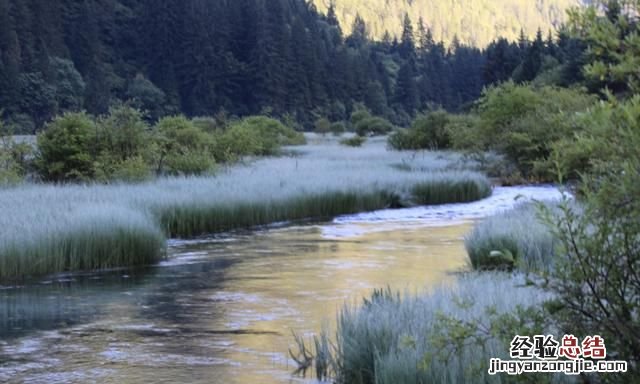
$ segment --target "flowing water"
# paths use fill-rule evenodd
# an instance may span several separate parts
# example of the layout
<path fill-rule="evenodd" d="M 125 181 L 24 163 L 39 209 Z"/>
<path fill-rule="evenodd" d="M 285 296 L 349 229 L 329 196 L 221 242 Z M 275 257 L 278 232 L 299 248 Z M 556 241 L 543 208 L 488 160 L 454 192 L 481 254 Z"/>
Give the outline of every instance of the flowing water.
<path fill-rule="evenodd" d="M 559 197 L 558 191 L 550 187 L 497 188 L 491 198 L 475 203 L 379 212 L 341 217 L 327 224 L 274 228 L 250 232 L 237 232 L 195 241 L 171 241 L 169 260 L 143 271 L 121 271 L 83 276 L 74 275 L 34 282 L 25 286 L 0 288 L 0 382 L 31 383 L 269 383 L 314 382 L 291 374 L 296 368 L 288 356 L 288 348 L 293 346 L 292 331 L 308 337 L 325 326 L 331 327 L 341 306 L 346 303 L 357 304 L 374 289 L 389 287 L 410 292 L 420 292 L 438 285 L 454 283 L 454 272 L 468 268 L 462 237 L 470 230 L 473 220 L 514 205 L 516 197 L 546 199 Z"/>

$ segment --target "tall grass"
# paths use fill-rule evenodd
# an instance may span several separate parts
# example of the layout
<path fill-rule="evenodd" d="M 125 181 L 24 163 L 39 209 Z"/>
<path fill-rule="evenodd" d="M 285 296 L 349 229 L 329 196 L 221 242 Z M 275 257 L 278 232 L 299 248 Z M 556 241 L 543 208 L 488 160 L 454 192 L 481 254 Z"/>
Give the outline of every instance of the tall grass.
<path fill-rule="evenodd" d="M 465 239 L 465 246 L 469 255 L 472 266 L 476 269 L 515 268 L 527 272 L 542 272 L 550 270 L 553 266 L 557 255 L 559 242 L 553 235 L 550 229 L 540 218 L 537 206 L 531 203 L 526 203 L 512 209 L 487 218 L 477 224 L 472 231 Z"/>
<path fill-rule="evenodd" d="M 479 174 L 462 170 L 450 170 L 451 165 L 460 161 L 460 156 L 452 153 L 431 153 L 407 158 L 402 153 L 386 151 L 384 142 L 374 141 L 356 149 L 342 147 L 334 142 L 291 148 L 296 157 L 262 159 L 248 165 L 232 167 L 215 176 L 167 178 L 141 184 L 85 185 L 23 185 L 16 188 L 0 190 L 0 280 L 17 279 L 31 275 L 145 264 L 162 257 L 165 236 L 191 237 L 213 232 L 299 219 L 323 219 L 338 215 L 391 207 L 401 200 L 411 201 L 413 188 L 420 184 L 422 195 L 430 188 L 439 191 L 433 195 L 454 196 L 465 195 L 466 182 L 478 183 L 478 191 L 489 186 L 487 179 Z M 399 171 L 391 166 L 400 163 L 410 164 L 410 171 Z"/>
<path fill-rule="evenodd" d="M 488 333 L 479 343 L 470 335 L 468 343 L 464 343 L 454 354 L 442 347 L 442 317 L 473 324 L 478 323 L 490 328 L 500 315 L 514 312 L 519 307 L 539 306 L 550 297 L 537 288 L 524 286 L 522 277 L 499 273 L 484 273 L 464 276 L 452 287 L 443 287 L 430 294 L 400 296 L 389 292 L 376 295 L 359 307 L 347 306 L 339 313 L 336 337 L 327 336 L 326 330 L 319 340 L 328 338 L 336 341 L 335 348 L 331 348 L 333 356 L 323 364 L 333 364 L 336 383 L 365 384 L 444 383 L 500 383 L 505 381 L 504 375 L 490 376 L 487 371 L 491 357 L 509 359 L 509 344 Z M 552 382 L 572 382 L 571 378 L 555 377 Z M 323 356 L 327 355 L 326 348 L 322 348 Z"/>
<path fill-rule="evenodd" d="M 474 174 L 469 174 L 467 178 L 452 179 L 446 176 L 439 180 L 433 178 L 425 182 L 421 182 L 415 185 L 411 190 L 412 196 L 415 202 L 420 205 L 431 205 L 453 203 L 462 203 L 476 201 L 491 195 L 491 186 L 487 181 L 485 177 Z"/>

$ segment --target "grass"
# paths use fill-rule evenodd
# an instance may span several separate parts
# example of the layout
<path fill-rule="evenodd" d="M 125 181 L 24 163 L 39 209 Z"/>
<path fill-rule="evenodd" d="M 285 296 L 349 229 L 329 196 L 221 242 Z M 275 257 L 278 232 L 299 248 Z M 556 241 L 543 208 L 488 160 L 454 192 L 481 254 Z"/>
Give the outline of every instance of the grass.
<path fill-rule="evenodd" d="M 333 338 L 326 330 L 315 340 L 317 356 L 322 356 L 321 367 L 330 366 L 336 383 L 367 384 L 440 383 L 467 383 L 471 382 L 500 383 L 505 381 L 504 375 L 490 376 L 487 371 L 491 357 L 509 358 L 509 342 L 497 338 L 492 334 L 485 334 L 479 343 L 470 332 L 466 343 L 461 343 L 455 351 L 449 349 L 451 340 L 448 333 L 443 332 L 443 318 L 493 328 L 502 315 L 507 315 L 516 311 L 518 307 L 538 306 L 550 298 L 548 294 L 536 288 L 524 285 L 524 279 L 520 276 L 494 272 L 465 275 L 453 286 L 444 286 L 429 294 L 403 296 L 389 292 L 378 292 L 361 306 L 345 306 L 339 314 L 337 329 Z M 569 381 L 573 379 L 558 377 L 556 382 Z M 459 328 L 453 327 L 453 333 L 460 335 Z M 554 332 L 550 329 L 545 329 L 549 334 Z M 478 332 L 482 333 L 482 327 L 478 327 Z M 327 343 L 327 339 L 336 341 Z"/>
<path fill-rule="evenodd" d="M 433 179 L 416 184 L 411 191 L 414 201 L 419 205 L 433 205 L 449 203 L 462 203 L 475 201 L 487 197 L 491 195 L 491 185 L 484 181 L 484 176 L 479 176 L 476 174 L 469 174 L 467 177 L 456 180 L 449 178 L 445 176 L 441 180 Z"/>
<path fill-rule="evenodd" d="M 139 184 L 87 185 L 43 185 L 25 184 L 15 188 L 0 189 L 0 272 L 0 280 L 14 280 L 30 276 L 69 271 L 88 270 L 146 264 L 156 261 L 164 255 L 165 237 L 193 237 L 209 233 L 300 219 L 326 219 L 338 215 L 391 207 L 402 201 L 412 201 L 415 187 L 420 185 L 420 194 L 471 198 L 468 193 L 468 182 L 477 183 L 479 191 L 488 188 L 489 181 L 480 174 L 463 170 L 452 170 L 450 166 L 459 162 L 462 156 L 452 153 L 426 153 L 406 159 L 402 153 L 386 151 L 384 141 L 373 140 L 361 148 L 347 148 L 339 145 L 336 140 L 316 140 L 314 145 L 290 148 L 295 157 L 269 158 L 224 170 L 215 176 L 166 178 Z M 391 164 L 409 163 L 410 171 L 397 171 Z M 426 201 L 423 197 L 415 196 L 417 201 Z"/>
<path fill-rule="evenodd" d="M 476 269 L 509 269 L 516 268 L 525 272 L 542 272 L 549 271 L 553 266 L 558 250 L 558 241 L 539 217 L 537 208 L 534 204 L 528 203 L 485 219 L 477 224 L 472 231 L 465 239 L 465 246 L 469 255 L 472 266 Z"/>

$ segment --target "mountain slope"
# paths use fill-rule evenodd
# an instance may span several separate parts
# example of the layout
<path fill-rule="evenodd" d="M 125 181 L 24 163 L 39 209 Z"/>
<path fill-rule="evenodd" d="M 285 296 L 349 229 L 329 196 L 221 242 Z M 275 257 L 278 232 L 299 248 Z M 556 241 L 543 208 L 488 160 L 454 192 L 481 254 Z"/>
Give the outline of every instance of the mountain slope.
<path fill-rule="evenodd" d="M 358 13 L 365 21 L 373 38 L 381 39 L 386 31 L 396 36 L 400 36 L 404 14 L 408 13 L 415 26 L 421 16 L 436 39 L 451 42 L 456 34 L 461 42 L 482 47 L 498 37 L 505 37 L 511 40 L 516 40 L 520 34 L 521 29 L 529 36 L 534 36 L 539 27 L 546 36 L 547 31 L 556 27 L 564 20 L 567 8 L 581 4 L 581 0 L 312 0 L 320 12 L 326 13 L 330 2 L 334 1 L 336 14 L 345 31 L 349 32 Z"/>

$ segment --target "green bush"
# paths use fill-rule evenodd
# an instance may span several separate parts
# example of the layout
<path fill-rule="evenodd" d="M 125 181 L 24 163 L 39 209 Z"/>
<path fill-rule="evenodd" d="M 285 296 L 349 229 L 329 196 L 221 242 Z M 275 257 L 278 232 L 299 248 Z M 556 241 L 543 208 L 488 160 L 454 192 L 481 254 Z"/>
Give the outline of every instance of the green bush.
<path fill-rule="evenodd" d="M 358 126 L 356 125 L 363 120 L 368 119 L 372 117 L 371 113 L 366 109 L 366 108 L 362 107 L 360 108 L 356 108 L 356 110 L 352 112 L 351 116 L 350 117 L 350 123 L 352 127 Z"/>
<path fill-rule="evenodd" d="M 344 123 L 342 122 L 335 122 L 331 124 L 330 129 L 330 130 L 334 136 L 339 136 L 345 132 L 346 132 L 346 127 Z"/>
<path fill-rule="evenodd" d="M 474 136 L 479 140 L 478 146 L 483 149 L 493 149 L 517 165 L 523 176 L 541 180 L 554 180 L 554 169 L 549 168 L 547 161 L 551 155 L 553 144 L 574 134 L 576 113 L 583 111 L 595 103 L 595 98 L 581 90 L 550 87 L 534 88 L 530 86 L 520 86 L 513 83 L 507 83 L 486 90 L 480 102 L 478 110 L 480 120 L 477 126 L 479 134 Z"/>
<path fill-rule="evenodd" d="M 366 137 L 359 136 L 355 136 L 353 137 L 347 138 L 340 141 L 341 144 L 346 146 L 353 147 L 361 147 L 366 141 Z"/>
<path fill-rule="evenodd" d="M 304 145 L 306 141 L 303 134 L 294 130 L 275 119 L 264 116 L 252 116 L 244 119 L 239 123 L 250 129 L 259 139 L 262 144 L 262 152 L 258 155 L 274 155 L 278 153 L 281 146 L 296 145 Z"/>
<path fill-rule="evenodd" d="M 28 170 L 30 159 L 33 154 L 33 149 L 28 143 L 17 143 L 14 139 L 9 129 L 6 129 L 2 121 L 0 121 L 0 186 L 19 184 L 24 178 Z"/>
<path fill-rule="evenodd" d="M 152 175 L 148 162 L 143 158 L 139 156 L 135 156 L 122 161 L 114 166 L 114 170 L 110 177 L 111 180 L 130 182 L 142 182 L 150 179 Z"/>
<path fill-rule="evenodd" d="M 585 112 L 580 114 L 574 119 L 576 128 L 575 133 L 553 144 L 553 150 L 548 163 L 542 165 L 557 167 L 558 171 L 565 178 L 577 178 L 584 174 L 592 172 L 598 165 L 604 162 L 620 162 L 635 154 L 621 150 L 627 148 L 625 132 L 633 132 L 640 124 L 640 96 L 635 96 L 627 101 L 621 102 L 600 103 Z"/>
<path fill-rule="evenodd" d="M 330 132 L 331 128 L 331 122 L 326 118 L 318 118 L 314 123 L 314 132 L 319 134 L 324 135 Z"/>
<path fill-rule="evenodd" d="M 262 152 L 262 146 L 259 139 L 255 134 L 251 128 L 245 125 L 236 123 L 231 125 L 225 132 L 216 137 L 215 146 L 215 159 L 220 162 L 231 162 L 236 161 L 245 156 L 257 155 Z"/>
<path fill-rule="evenodd" d="M 539 217 L 536 207 L 531 204 L 526 204 L 488 218 L 476 224 L 473 230 L 465 239 L 465 244 L 473 269 L 517 269 L 521 271 L 532 272 L 550 271 L 558 256 L 557 248 L 559 242 L 551 231 Z"/>
<path fill-rule="evenodd" d="M 360 136 L 379 135 L 385 135 L 393 130 L 393 125 L 387 120 L 383 118 L 379 117 L 370 117 L 359 120 L 356 124 L 355 129 L 356 133 Z"/>
<path fill-rule="evenodd" d="M 183 116 L 175 116 L 161 119 L 156 125 L 154 139 L 157 153 L 155 161 L 157 172 L 162 173 L 188 175 L 204 173 L 212 169 L 215 163 L 213 154 L 214 142 L 213 137 L 194 125 L 190 120 Z"/>
<path fill-rule="evenodd" d="M 480 118 L 475 114 L 464 114 L 462 115 L 450 115 L 447 127 L 448 134 L 451 142 L 451 147 L 457 150 L 469 152 L 477 152 L 479 143 L 483 141 L 479 136 L 480 134 L 478 127 Z"/>
<path fill-rule="evenodd" d="M 91 180 L 94 175 L 94 162 L 98 154 L 99 149 L 97 143 L 96 125 L 89 116 L 84 113 L 65 113 L 48 124 L 45 131 L 38 136 L 38 157 L 36 163 L 39 174 L 44 180 L 58 182 Z"/>
<path fill-rule="evenodd" d="M 397 131 L 389 138 L 388 142 L 391 148 L 398 150 L 445 149 L 451 147 L 451 139 L 448 126 L 451 120 L 450 114 L 443 110 L 438 110 L 420 115 L 414 120 L 410 129 Z"/>
<path fill-rule="evenodd" d="M 215 150 L 216 158 L 220 161 L 233 161 L 245 156 L 270 156 L 278 154 L 282 146 L 303 144 L 306 142 L 304 135 L 283 124 L 279 121 L 265 116 L 253 116 L 241 120 L 231 124 L 228 129 L 217 137 Z"/>
<path fill-rule="evenodd" d="M 192 119 L 192 124 L 202 131 L 212 134 L 217 132 L 217 131 L 225 128 L 224 125 L 214 118 L 210 117 L 197 117 Z"/>
<path fill-rule="evenodd" d="M 97 119 L 98 146 L 100 153 L 94 164 L 95 170 L 95 180 L 106 182 L 113 180 L 130 181 L 140 181 L 150 177 L 154 146 L 150 145 L 152 139 L 149 126 L 145 122 L 141 111 L 125 104 L 110 108 L 108 114 Z"/>

